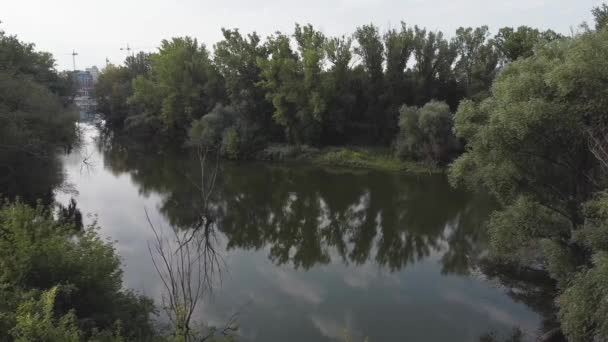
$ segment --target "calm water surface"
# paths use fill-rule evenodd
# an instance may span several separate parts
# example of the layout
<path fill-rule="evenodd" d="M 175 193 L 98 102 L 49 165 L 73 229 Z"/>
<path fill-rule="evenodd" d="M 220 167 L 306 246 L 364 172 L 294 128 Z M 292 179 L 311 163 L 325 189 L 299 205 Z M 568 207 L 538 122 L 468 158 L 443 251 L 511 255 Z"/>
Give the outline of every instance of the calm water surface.
<path fill-rule="evenodd" d="M 442 176 L 410 176 L 378 172 L 323 169 L 309 166 L 254 163 L 222 163 L 214 201 L 219 237 L 216 246 L 226 264 L 221 283 L 199 308 L 198 317 L 211 325 L 221 325 L 238 311 L 241 341 L 339 341 L 347 329 L 358 341 L 368 336 L 370 341 L 477 341 L 482 334 L 489 332 L 507 333 L 517 326 L 533 337 L 541 325 L 541 317 L 524 304 L 516 301 L 502 288 L 475 269 L 474 262 L 484 251 L 484 237 L 480 225 L 491 209 L 487 200 L 452 190 Z M 88 220 L 98 219 L 102 235 L 114 241 L 123 261 L 125 285 L 159 300 L 162 287 L 147 250 L 154 236 L 146 222 L 145 209 L 157 227 L 190 227 L 196 220 L 197 193 L 192 181 L 199 172 L 194 158 L 177 158 L 164 154 L 136 151 L 117 144 L 100 143 L 96 130 L 85 125 L 86 141 L 83 147 L 63 159 L 68 185 L 56 194 L 59 201 L 65 202 L 73 195 L 84 214 L 91 214 Z"/>

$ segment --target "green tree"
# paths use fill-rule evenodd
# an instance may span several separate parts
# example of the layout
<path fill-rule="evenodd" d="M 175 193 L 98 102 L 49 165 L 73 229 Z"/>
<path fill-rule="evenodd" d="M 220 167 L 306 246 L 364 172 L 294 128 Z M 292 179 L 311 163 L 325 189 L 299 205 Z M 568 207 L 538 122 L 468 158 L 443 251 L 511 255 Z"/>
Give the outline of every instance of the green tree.
<path fill-rule="evenodd" d="M 7 35 L 4 31 L 0 30 L 0 70 L 9 74 L 18 74 L 30 76 L 34 82 L 47 88 L 56 95 L 64 97 L 68 97 L 72 95 L 71 91 L 69 73 L 58 73 L 55 67 L 55 61 L 51 53 L 45 52 L 35 51 L 35 44 L 22 42 L 15 36 Z"/>
<path fill-rule="evenodd" d="M 149 97 L 141 98 L 144 94 L 158 98 L 156 93 L 149 94 L 150 89 L 146 89 L 146 92 L 141 90 L 141 82 L 148 77 L 152 67 L 151 64 L 152 54 L 141 52 L 133 56 L 128 56 L 125 60 L 125 66 L 108 65 L 100 74 L 94 90 L 94 96 L 97 102 L 97 111 L 103 115 L 108 125 L 113 128 L 123 128 L 128 119 L 132 121 L 135 115 L 145 113 L 147 107 L 143 106 L 133 106 L 133 103 L 144 104 L 149 107 L 151 101 L 146 101 Z M 137 85 L 140 88 L 138 92 L 138 99 L 130 103 L 129 98 L 133 96 L 134 82 L 135 79 L 139 79 Z M 132 125 L 126 125 L 127 129 L 133 129 Z"/>
<path fill-rule="evenodd" d="M 487 26 L 483 26 L 478 28 L 459 28 L 456 32 L 456 36 L 453 41 L 459 56 L 455 65 L 455 71 L 457 79 L 464 88 L 466 97 L 476 99 L 482 99 L 488 96 L 489 89 L 497 71 L 498 61 L 498 54 L 495 49 L 493 44 L 488 38 L 490 34 Z"/>
<path fill-rule="evenodd" d="M 387 140 L 386 143 L 397 133 L 398 109 L 403 103 L 412 103 L 412 86 L 410 76 L 406 74 L 407 64 L 414 50 L 414 30 L 402 21 L 400 30 L 392 29 L 387 31 L 383 37 L 386 65 L 385 76 L 385 88 L 384 101 L 387 105 L 384 116 L 381 123 L 383 134 Z"/>
<path fill-rule="evenodd" d="M 413 72 L 415 94 L 414 105 L 422 106 L 433 99 L 444 100 L 451 106 L 456 105 L 461 97 L 454 92 L 455 85 L 453 69 L 452 67 L 457 56 L 456 46 L 448 42 L 443 36 L 442 32 L 433 32 L 422 29 L 416 26 L 414 29 L 414 37 L 415 41 L 414 56 L 415 64 Z"/>
<path fill-rule="evenodd" d="M 385 115 L 384 108 L 381 98 L 384 91 L 384 74 L 383 70 L 384 54 L 384 47 L 378 27 L 372 24 L 359 27 L 355 31 L 354 35 L 357 45 L 354 50 L 357 55 L 361 58 L 361 62 L 366 74 L 365 97 L 365 101 L 367 105 L 365 111 L 365 119 L 371 129 L 369 133 L 369 137 L 373 142 L 381 137 L 384 122 L 383 117 Z"/>
<path fill-rule="evenodd" d="M 601 30 L 605 28 L 608 23 L 608 4 L 604 3 L 601 4 L 601 5 L 593 8 L 592 11 L 596 24 L 596 30 Z"/>
<path fill-rule="evenodd" d="M 432 101 L 420 108 L 403 106 L 400 111 L 400 122 L 399 120 L 400 131 L 396 143 L 397 153 L 399 157 L 408 159 L 423 160 L 435 164 L 445 164 L 458 148 L 459 144 L 452 132 L 453 120 L 453 116 L 448 105 L 444 102 Z"/>
<path fill-rule="evenodd" d="M 349 134 L 349 125 L 354 117 L 353 113 L 356 111 L 356 106 L 357 100 L 352 86 L 353 80 L 353 72 L 350 66 L 353 57 L 352 50 L 352 38 L 343 36 L 326 39 L 325 52 L 330 66 L 323 76 L 323 85 L 328 114 L 323 123 L 322 144 L 330 144 L 343 143 Z"/>
<path fill-rule="evenodd" d="M 211 62 L 209 54 L 205 46 L 198 44 L 197 40 L 189 37 L 183 37 L 170 40 L 163 40 L 157 54 L 152 55 L 150 77 L 146 78 L 139 76 L 133 83 L 133 95 L 129 100 L 132 105 L 139 106 L 144 110 L 146 115 L 158 116 L 162 121 L 164 130 L 168 135 L 183 139 L 192 122 L 207 113 L 218 103 L 224 101 L 223 79 Z"/>
<path fill-rule="evenodd" d="M 259 66 L 262 70 L 262 80 L 260 84 L 266 91 L 266 99 L 274 105 L 273 120 L 283 127 L 287 141 L 291 143 L 302 143 L 305 139 L 302 135 L 299 125 L 299 119 L 297 115 L 298 108 L 295 104 L 298 100 L 300 93 L 300 86 L 301 72 L 299 69 L 299 59 L 296 53 L 291 49 L 289 37 L 281 33 L 277 33 L 267 39 L 266 45 L 270 53 L 270 59 L 258 59 Z"/>
<path fill-rule="evenodd" d="M 320 128 L 327 115 L 326 111 L 327 107 L 321 82 L 322 67 L 325 61 L 325 46 L 326 38 L 321 32 L 314 29 L 312 25 L 301 26 L 296 24 L 294 36 L 299 51 L 303 76 L 302 84 L 304 93 L 300 94 L 303 96 L 301 108 L 298 116 L 306 118 L 305 122 L 312 123 L 311 134 L 315 134 L 309 138 L 309 143 L 315 144 L 319 144 L 320 140 Z"/>
<path fill-rule="evenodd" d="M 270 37 L 266 43 L 270 52 L 271 56 L 268 60 L 258 59 L 262 71 L 263 79 L 261 83 L 267 91 L 267 99 L 272 102 L 274 109 L 273 119 L 280 125 L 284 127 L 287 141 L 291 143 L 317 145 L 320 141 L 322 123 L 326 112 L 326 105 L 321 85 L 321 76 L 322 68 L 325 58 L 325 36 L 310 25 L 302 26 L 296 25 L 294 36 L 298 48 L 297 52 L 292 50 L 289 37 L 280 33 Z"/>
<path fill-rule="evenodd" d="M 108 125 L 115 127 L 119 127 L 123 125 L 125 120 L 129 114 L 130 108 L 127 103 L 127 99 L 132 95 L 132 85 L 131 87 L 132 77 L 127 68 L 113 65 L 108 65 L 100 74 L 94 89 L 94 96 L 97 102 L 97 110 L 104 115 Z"/>
<path fill-rule="evenodd" d="M 598 231 L 590 226 L 593 217 L 583 204 L 597 197 L 596 193 L 606 186 L 606 176 L 602 174 L 601 164 L 589 149 L 588 132 L 597 127 L 604 127 L 608 121 L 608 107 L 603 80 L 607 77 L 608 35 L 606 31 L 584 33 L 572 39 L 556 41 L 541 48 L 531 57 L 513 62 L 503 70 L 492 87 L 492 96 L 478 105 L 468 100 L 462 103 L 455 117 L 455 133 L 468 141 L 467 152 L 452 164 L 449 177 L 454 184 L 465 184 L 473 188 L 483 187 L 495 195 L 503 205 L 502 209 L 494 213 L 488 223 L 494 257 L 527 266 L 539 261 L 556 281 L 562 294 L 559 300 L 562 327 L 568 338 L 574 341 L 602 340 L 607 338 L 605 307 L 598 299 L 606 295 L 606 287 L 598 285 L 608 283 L 605 272 L 604 247 L 581 240 L 580 235 Z M 602 239 L 602 234 L 597 234 L 595 238 Z"/>
<path fill-rule="evenodd" d="M 501 60 L 502 64 L 513 62 L 520 58 L 526 58 L 532 56 L 535 48 L 538 44 L 551 42 L 557 39 L 562 39 L 561 35 L 551 30 L 543 31 L 526 26 L 519 26 L 516 31 L 511 27 L 505 27 L 500 29 L 498 33 L 494 36 L 493 41 L 501 56 Z"/>
<path fill-rule="evenodd" d="M 54 68 L 54 61 L 49 53 L 35 51 L 33 44 L 23 43 L 13 36 L 7 36 L 0 30 L 0 190 L 4 196 L 14 197 L 19 195 L 32 202 L 41 197 L 48 203 L 52 197 L 52 187 L 59 184 L 61 180 L 57 158 L 59 152 L 70 149 L 76 140 L 76 132 L 74 124 L 78 113 L 67 107 L 72 97 L 68 74 L 59 75 Z"/>
<path fill-rule="evenodd" d="M 261 84 L 262 76 L 262 71 L 257 59 L 264 60 L 268 58 L 268 49 L 261 41 L 260 37 L 255 32 L 244 37 L 237 29 L 232 30 L 222 29 L 224 39 L 215 45 L 214 61 L 225 80 L 227 94 L 230 102 L 230 106 L 243 115 L 238 133 L 243 144 L 245 155 L 249 155 L 265 146 L 269 139 L 278 137 L 277 127 L 272 118 L 273 107 L 271 103 L 267 101 L 265 91 Z"/>

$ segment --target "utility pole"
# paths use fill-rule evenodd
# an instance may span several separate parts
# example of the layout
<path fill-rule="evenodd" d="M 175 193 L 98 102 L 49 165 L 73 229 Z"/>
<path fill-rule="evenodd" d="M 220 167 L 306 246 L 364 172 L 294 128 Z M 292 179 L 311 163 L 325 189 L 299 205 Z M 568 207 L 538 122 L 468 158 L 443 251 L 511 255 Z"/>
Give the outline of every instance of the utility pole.
<path fill-rule="evenodd" d="M 73 50 L 72 55 L 71 53 L 73 60 L 73 70 L 76 71 L 75 59 L 75 55 L 76 56 L 79 54 L 74 51 L 76 50 Z"/>
<path fill-rule="evenodd" d="M 133 50 L 129 45 L 128 43 L 126 46 L 126 48 L 120 48 L 121 51 L 126 51 L 128 55 L 130 52 L 132 56 L 134 56 L 134 52 L 132 52 Z"/>

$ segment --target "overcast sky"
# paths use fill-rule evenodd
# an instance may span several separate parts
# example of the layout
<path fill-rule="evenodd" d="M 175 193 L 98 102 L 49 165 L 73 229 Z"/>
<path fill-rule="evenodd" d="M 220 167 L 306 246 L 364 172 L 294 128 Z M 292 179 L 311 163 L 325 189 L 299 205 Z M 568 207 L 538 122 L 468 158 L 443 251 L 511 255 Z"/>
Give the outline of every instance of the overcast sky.
<path fill-rule="evenodd" d="M 371 22 L 384 29 L 396 25 L 402 20 L 409 24 L 423 26 L 433 30 L 443 30 L 449 37 L 459 26 L 473 26 L 488 25 L 494 33 L 499 27 L 525 25 L 567 33 L 584 21 L 592 22 L 591 8 L 600 4 L 602 0 L 505 0 L 501 1 L 481 0 L 310 0 L 302 1 L 280 0 L 174 0 L 0 0 L 0 28 L 10 34 L 17 34 L 21 40 L 35 43 L 39 50 L 53 52 L 60 70 L 72 68 L 72 58 L 70 54 L 73 49 L 80 54 L 76 58 L 76 66 L 81 69 L 93 65 L 103 67 L 107 58 L 113 63 L 121 63 L 126 55 L 120 48 L 129 44 L 136 49 L 151 51 L 165 38 L 188 35 L 197 38 L 211 47 L 221 36 L 220 28 L 240 28 L 241 32 L 256 31 L 264 36 L 277 30 L 292 32 L 294 23 L 310 23 L 328 35 L 351 34 L 357 26 Z"/>

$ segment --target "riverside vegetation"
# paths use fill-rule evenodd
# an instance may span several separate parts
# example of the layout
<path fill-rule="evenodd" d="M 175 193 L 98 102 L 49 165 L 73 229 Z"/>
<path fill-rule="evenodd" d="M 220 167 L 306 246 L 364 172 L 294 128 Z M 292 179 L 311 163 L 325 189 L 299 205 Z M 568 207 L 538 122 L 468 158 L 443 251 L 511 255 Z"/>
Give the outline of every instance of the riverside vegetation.
<path fill-rule="evenodd" d="M 113 134 L 127 133 L 136 139 L 155 139 L 158 144 L 194 145 L 200 150 L 216 149 L 226 158 L 243 159 L 272 154 L 276 144 L 295 145 L 294 155 L 318 148 L 333 148 L 315 159 L 320 163 L 402 169 L 398 161 L 370 158 L 371 153 L 334 147 L 360 145 L 392 150 L 397 159 L 447 166 L 451 184 L 490 193 L 501 204 L 486 224 L 492 245 L 486 261 L 508 265 L 519 272 L 543 272 L 550 280 L 559 327 L 554 331 L 570 341 L 608 341 L 608 154 L 608 5 L 595 8 L 596 27 L 584 26 L 570 38 L 526 27 L 502 29 L 491 39 L 487 27 L 459 29 L 450 41 L 441 33 L 404 25 L 381 34 L 375 25 L 360 26 L 352 36 L 330 38 L 310 26 L 296 25 L 293 35 L 278 33 L 263 40 L 255 33 L 244 36 L 237 30 L 223 30 L 224 39 L 215 45 L 213 54 L 189 36 L 163 41 L 157 53 L 129 56 L 123 66 L 108 66 L 101 74 L 96 90 L 99 109 Z M 75 207 L 54 210 L 51 190 L 61 184 L 56 161 L 58 154 L 77 143 L 76 117 L 70 109 L 72 91 L 69 74 L 56 72 L 52 56 L 1 32 L 0 41 L 0 181 L 2 194 L 9 198 L 0 208 L 0 340 L 26 341 L 194 340 L 179 329 L 164 335 L 157 332 L 152 319 L 155 308 L 151 300 L 123 289 L 119 258 L 112 244 L 99 238 L 94 224 L 83 227 Z M 49 180 L 47 189 L 33 189 L 41 177 Z M 16 174 L 32 177 L 18 185 L 13 180 Z"/>

